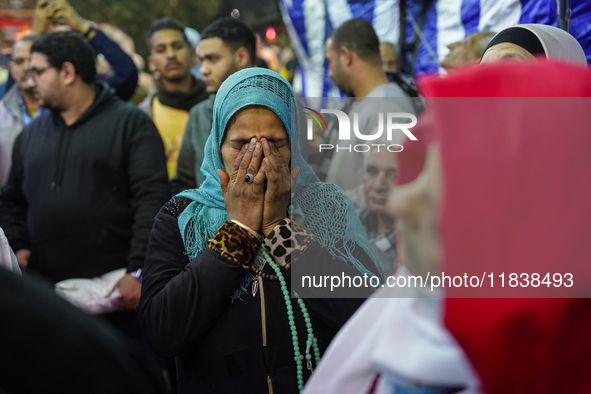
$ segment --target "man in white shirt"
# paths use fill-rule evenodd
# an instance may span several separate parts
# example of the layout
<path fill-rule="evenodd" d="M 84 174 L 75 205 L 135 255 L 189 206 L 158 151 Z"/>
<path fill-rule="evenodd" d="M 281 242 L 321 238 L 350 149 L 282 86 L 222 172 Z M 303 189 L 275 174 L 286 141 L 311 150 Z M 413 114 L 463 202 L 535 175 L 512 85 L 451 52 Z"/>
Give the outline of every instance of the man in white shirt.
<path fill-rule="evenodd" d="M 384 143 L 384 151 L 388 145 L 400 143 L 404 134 L 394 131 L 392 140 L 386 140 L 387 112 L 415 113 L 412 100 L 397 84 L 389 82 L 383 70 L 379 40 L 371 24 L 363 19 L 353 19 L 346 22 L 333 32 L 326 43 L 326 58 L 330 66 L 329 75 L 342 92 L 350 96 L 341 109 L 348 114 L 352 128 L 354 124 L 354 113 L 358 115 L 358 131 L 366 136 L 374 134 L 382 127 L 382 136 L 374 140 L 362 140 L 351 131 L 351 140 L 339 142 L 336 128 L 331 129 L 326 142 L 334 146 L 323 159 L 321 169 L 326 171 L 326 181 L 336 184 L 346 191 L 355 190 L 352 199 L 357 209 L 365 206 L 363 199 L 363 179 L 367 155 L 362 153 L 364 146 L 355 151 L 355 145 Z M 327 158 L 331 161 L 326 170 Z M 384 114 L 380 123 L 380 113 Z"/>

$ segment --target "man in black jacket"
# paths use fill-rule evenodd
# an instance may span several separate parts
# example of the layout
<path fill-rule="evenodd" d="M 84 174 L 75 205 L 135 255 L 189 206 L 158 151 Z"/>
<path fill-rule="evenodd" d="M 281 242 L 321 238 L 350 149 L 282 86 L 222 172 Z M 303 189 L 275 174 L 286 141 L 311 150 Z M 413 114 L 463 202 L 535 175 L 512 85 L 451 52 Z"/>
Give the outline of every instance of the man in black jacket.
<path fill-rule="evenodd" d="M 112 65 L 113 73 L 109 75 L 97 75 L 97 79 L 103 81 L 115 90 L 117 96 L 124 100 L 130 100 L 137 86 L 138 74 L 137 69 L 131 57 L 115 42 L 99 29 L 95 29 L 90 23 L 81 18 L 66 0 L 53 1 L 39 0 L 36 5 L 34 12 L 34 23 L 32 27 L 33 34 L 22 38 L 13 44 L 10 66 L 10 75 L 15 81 L 0 102 L 0 185 L 4 185 L 7 179 L 11 164 L 11 155 L 15 139 L 25 126 L 45 111 L 39 108 L 34 81 L 27 72 L 30 67 L 30 47 L 37 37 L 47 32 L 50 27 L 54 25 L 54 21 L 61 25 L 66 25 L 88 38 L 90 44 L 98 54 L 102 54 L 106 60 Z"/>
<path fill-rule="evenodd" d="M 95 81 L 96 72 L 92 49 L 84 38 L 73 32 L 57 32 L 44 35 L 31 46 L 31 72 L 38 88 L 40 105 L 50 110 L 26 127 L 15 142 L 9 179 L 0 196 L 0 222 L 14 250 L 21 268 L 38 273 L 54 282 L 70 278 L 92 278 L 120 268 L 127 268 L 127 273 L 116 286 L 121 295 L 116 308 L 130 312 L 137 309 L 141 288 L 138 271 L 143 267 L 146 247 L 154 216 L 168 198 L 166 163 L 162 141 L 154 125 L 145 114 L 114 96 L 113 90 Z"/>
<path fill-rule="evenodd" d="M 3 318 L 0 327 L 0 366 L 0 393 L 32 393 L 89 394 L 120 393 L 161 394 L 169 392 L 157 368 L 143 350 L 135 346 L 110 327 L 70 305 L 41 280 L 32 275 L 23 278 L 0 267 L 0 314 Z"/>

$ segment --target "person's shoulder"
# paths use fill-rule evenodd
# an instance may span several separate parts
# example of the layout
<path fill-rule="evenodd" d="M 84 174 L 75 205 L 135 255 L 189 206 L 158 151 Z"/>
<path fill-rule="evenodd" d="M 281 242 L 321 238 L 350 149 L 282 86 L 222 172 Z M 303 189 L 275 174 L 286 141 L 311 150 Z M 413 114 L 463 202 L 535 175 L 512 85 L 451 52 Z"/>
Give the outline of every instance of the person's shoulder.
<path fill-rule="evenodd" d="M 191 199 L 185 197 L 179 196 L 174 196 L 162 207 L 160 212 L 171 215 L 178 219 L 179 215 L 183 212 L 192 201 Z"/>
<path fill-rule="evenodd" d="M 148 115 L 141 109 L 135 106 L 130 103 L 124 101 L 117 97 L 112 97 L 112 101 L 110 106 L 108 110 L 102 115 L 104 116 L 113 117 L 113 120 L 118 120 L 123 121 L 126 119 L 131 119 L 134 121 L 139 121 L 143 123 L 153 123 Z"/>
<path fill-rule="evenodd" d="M 30 123 L 26 126 L 24 126 L 20 132 L 16 137 L 15 142 L 19 141 L 21 151 L 26 151 L 29 145 L 42 138 L 43 134 L 46 134 L 55 128 L 51 117 L 52 115 L 50 111 L 47 113 L 43 114 L 35 119 Z"/>
<path fill-rule="evenodd" d="M 18 115 L 20 110 L 18 102 L 18 93 L 17 86 L 16 84 L 10 88 L 0 100 L 0 113 L 2 117 L 9 116 L 20 119 L 20 115 Z"/>
<path fill-rule="evenodd" d="M 155 94 L 156 93 L 149 93 L 144 100 L 137 105 L 137 108 L 144 112 L 144 113 L 150 117 L 151 117 L 152 113 L 152 104 Z"/>
<path fill-rule="evenodd" d="M 4 94 L 4 95 L 0 100 L 1 103 L 5 103 L 6 104 L 10 102 L 12 102 L 17 105 L 18 105 L 18 84 L 15 83 L 15 84 L 8 89 Z"/>
<path fill-rule="evenodd" d="M 388 82 L 388 83 L 381 85 L 377 87 L 368 94 L 367 98 L 371 98 L 375 99 L 379 98 L 396 99 L 402 98 L 404 99 L 409 97 L 407 93 L 397 84 L 393 82 Z M 380 101 L 376 100 L 375 102 L 376 104 Z"/>
<path fill-rule="evenodd" d="M 159 139 L 161 144 L 161 138 L 156 127 L 151 119 L 141 110 L 129 103 L 121 100 L 117 97 L 113 97 L 101 108 L 100 113 L 96 114 L 95 121 L 91 127 L 99 127 L 103 128 L 105 132 L 125 138 L 129 142 L 138 142 L 137 138 L 149 136 L 152 143 Z"/>
<path fill-rule="evenodd" d="M 0 101 L 0 116 L 5 116 L 5 114 L 7 114 L 11 113 L 8 109 L 3 99 L 1 100 Z M 2 126 L 1 124 L 0 127 Z"/>
<path fill-rule="evenodd" d="M 365 208 L 362 208 L 357 211 L 358 213 L 359 218 L 363 225 L 368 218 L 371 212 L 368 207 L 363 207 Z"/>
<path fill-rule="evenodd" d="M 409 97 L 407 93 L 403 90 L 401 86 L 393 82 L 390 82 L 385 85 L 384 86 L 384 97 L 393 98 L 407 98 Z"/>
<path fill-rule="evenodd" d="M 216 94 L 212 93 L 204 100 L 196 104 L 191 108 L 189 112 L 189 116 L 198 116 L 203 113 L 208 112 L 213 112 L 213 108 L 215 101 L 215 95 Z"/>
<path fill-rule="evenodd" d="M 114 121 L 118 119 L 116 115 L 121 116 L 142 114 L 146 115 L 143 111 L 129 102 L 125 101 L 118 97 L 115 90 L 106 83 L 102 82 L 97 82 L 95 87 L 97 94 L 93 106 L 95 107 L 94 111 L 100 116 L 113 117 Z"/>
<path fill-rule="evenodd" d="M 390 112 L 394 109 L 403 112 L 415 113 L 412 99 L 398 84 L 391 82 L 382 85 L 375 89 L 367 96 L 367 100 L 362 100 L 357 104 L 362 114 L 365 112 L 367 114 L 375 115 L 380 112 Z"/>
<path fill-rule="evenodd" d="M 47 110 L 47 111 L 39 116 L 33 119 L 28 125 L 23 127 L 21 134 L 25 135 L 39 133 L 46 133 L 48 130 L 54 128 L 55 124 L 52 111 Z"/>

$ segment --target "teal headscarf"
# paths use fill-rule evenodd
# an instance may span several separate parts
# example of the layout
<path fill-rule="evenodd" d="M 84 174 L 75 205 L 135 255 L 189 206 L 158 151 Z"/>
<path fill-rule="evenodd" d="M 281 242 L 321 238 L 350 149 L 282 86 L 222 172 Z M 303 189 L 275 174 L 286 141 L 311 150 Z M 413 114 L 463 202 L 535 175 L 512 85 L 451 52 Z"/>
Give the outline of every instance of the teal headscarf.
<path fill-rule="evenodd" d="M 225 169 L 220 149 L 222 144 L 227 123 L 239 110 L 247 106 L 256 105 L 264 106 L 272 111 L 280 118 L 289 136 L 291 153 L 291 167 L 301 167 L 293 191 L 294 220 L 300 224 L 333 256 L 355 266 L 360 272 L 372 276 L 382 276 L 355 210 L 349 199 L 338 186 L 321 182 L 301 155 L 299 145 L 299 135 L 302 112 L 298 110 L 293 91 L 288 82 L 276 72 L 261 68 L 249 68 L 233 73 L 219 88 L 214 104 L 212 129 L 205 146 L 204 159 L 201 169 L 205 179 L 199 189 L 187 190 L 177 195 L 193 200 L 181 214 L 178 220 L 181 235 L 189 258 L 193 259 L 203 251 L 207 241 L 213 237 L 223 223 L 229 219 L 225 205 L 217 169 Z M 373 260 L 375 267 L 374 273 L 370 271 L 352 254 L 356 246 L 360 246 Z M 248 282 L 242 285 L 244 290 Z"/>

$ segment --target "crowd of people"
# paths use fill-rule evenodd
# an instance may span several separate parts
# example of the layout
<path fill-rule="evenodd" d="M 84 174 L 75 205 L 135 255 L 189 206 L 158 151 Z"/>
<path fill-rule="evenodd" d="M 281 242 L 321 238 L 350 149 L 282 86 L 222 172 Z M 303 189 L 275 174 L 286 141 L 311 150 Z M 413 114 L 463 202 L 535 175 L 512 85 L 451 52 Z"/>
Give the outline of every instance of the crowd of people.
<path fill-rule="evenodd" d="M 390 278 L 424 278 L 469 265 L 485 271 L 556 267 L 556 259 L 591 262 L 591 248 L 585 238 L 591 222 L 589 173 L 591 140 L 582 130 L 590 121 L 584 98 L 591 94 L 591 76 L 583 49 L 572 35 L 553 26 L 530 24 L 513 26 L 498 32 L 478 32 L 448 46 L 450 52 L 441 62 L 442 74 L 416 82 L 400 69 L 395 44 L 380 41 L 370 22 L 360 19 L 347 20 L 332 32 L 325 44 L 328 74 L 344 96 L 323 101 L 298 96 L 287 77 L 275 71 L 277 59 L 261 50 L 260 37 L 241 19 L 227 17 L 214 20 L 201 32 L 198 42 L 178 20 L 167 16 L 154 21 L 147 35 L 150 51 L 145 93 L 140 95 L 144 62 L 75 11 L 67 0 L 37 1 L 32 34 L 14 42 L 8 64 L 11 81 L 0 102 L 0 343 L 0 393 L 66 392 L 87 393 L 553 393 L 590 391 L 591 305 L 585 298 L 449 298 L 443 288 L 384 286 Z M 339 286 L 348 278 L 363 278 L 365 285 Z M 591 278 L 581 274 L 576 280 L 588 286 Z"/>

